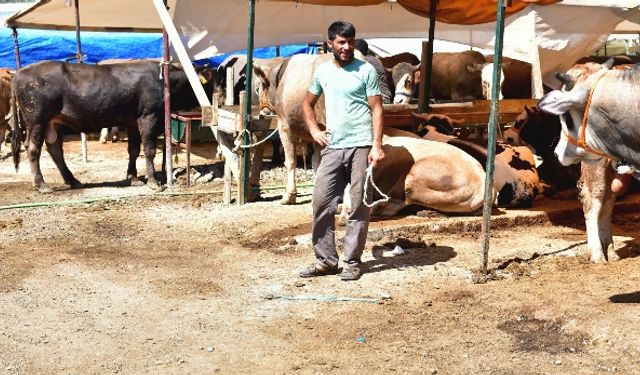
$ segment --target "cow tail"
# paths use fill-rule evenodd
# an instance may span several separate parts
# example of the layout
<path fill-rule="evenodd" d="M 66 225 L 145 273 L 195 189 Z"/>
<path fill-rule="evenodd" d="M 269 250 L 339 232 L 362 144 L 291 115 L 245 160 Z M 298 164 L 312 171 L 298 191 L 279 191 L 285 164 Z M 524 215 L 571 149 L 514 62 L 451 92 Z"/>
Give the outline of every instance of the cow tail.
<path fill-rule="evenodd" d="M 22 140 L 22 135 L 21 122 L 18 117 L 19 115 L 16 100 L 15 86 L 13 84 L 12 86 L 10 103 L 11 105 L 12 117 L 10 121 L 12 129 L 13 129 L 11 142 L 12 156 L 16 172 L 18 172 L 20 160 L 20 151 Z"/>

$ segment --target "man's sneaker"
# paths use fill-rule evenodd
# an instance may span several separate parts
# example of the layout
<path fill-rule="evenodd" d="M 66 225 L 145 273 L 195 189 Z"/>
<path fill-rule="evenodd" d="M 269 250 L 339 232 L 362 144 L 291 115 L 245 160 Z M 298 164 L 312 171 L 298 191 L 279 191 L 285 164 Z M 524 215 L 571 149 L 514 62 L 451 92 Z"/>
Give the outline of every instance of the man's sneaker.
<path fill-rule="evenodd" d="M 305 278 L 337 274 L 339 270 L 337 267 L 331 267 L 320 262 L 315 262 L 309 266 L 301 271 L 300 270 L 299 276 Z"/>
<path fill-rule="evenodd" d="M 358 280 L 362 275 L 363 271 L 362 270 L 362 266 L 360 265 L 346 265 L 343 269 L 341 273 L 341 280 L 346 281 Z"/>

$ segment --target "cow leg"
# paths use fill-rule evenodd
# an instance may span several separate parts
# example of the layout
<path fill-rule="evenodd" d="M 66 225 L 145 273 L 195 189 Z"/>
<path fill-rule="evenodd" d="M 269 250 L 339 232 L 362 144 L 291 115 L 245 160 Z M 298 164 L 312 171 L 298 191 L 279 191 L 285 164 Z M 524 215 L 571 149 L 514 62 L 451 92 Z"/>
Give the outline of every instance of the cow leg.
<path fill-rule="evenodd" d="M 112 142 L 114 143 L 119 141 L 119 131 L 118 127 L 114 127 L 110 128 L 110 137 Z"/>
<path fill-rule="evenodd" d="M 140 134 L 137 129 L 128 128 L 128 148 L 129 160 L 126 178 L 130 181 L 131 186 L 138 186 L 142 185 L 142 182 L 138 180 L 136 162 L 137 158 L 140 153 L 141 145 L 141 138 Z"/>
<path fill-rule="evenodd" d="M 146 164 L 147 185 L 154 190 L 162 189 L 155 177 L 154 161 L 156 150 L 156 137 L 152 129 L 155 122 L 155 116 L 150 116 L 150 120 L 147 122 L 141 122 L 140 130 Z"/>
<path fill-rule="evenodd" d="M 284 128 L 279 126 L 279 131 L 284 150 L 285 158 L 284 165 L 287 173 L 286 190 L 280 203 L 287 205 L 296 203 L 296 194 L 297 196 L 295 171 L 296 167 L 296 155 L 292 135 L 289 130 L 282 129 Z"/>
<path fill-rule="evenodd" d="M 106 144 L 109 131 L 109 128 L 102 128 L 100 133 L 99 142 L 103 144 Z"/>
<path fill-rule="evenodd" d="M 5 142 L 6 133 L 8 128 L 8 124 L 6 121 L 2 121 L 0 118 L 0 152 L 2 148 L 2 146 Z"/>
<path fill-rule="evenodd" d="M 50 143 L 46 142 L 47 150 L 62 176 L 66 185 L 68 185 L 72 188 L 79 188 L 83 185 L 74 177 L 72 173 L 68 168 L 64 160 L 64 156 L 62 144 L 63 144 L 63 138 L 58 132 L 54 142 Z M 51 130 L 54 131 L 53 126 L 51 126 Z"/>
<path fill-rule="evenodd" d="M 611 190 L 611 183 L 613 176 L 613 171 L 607 161 L 603 161 L 596 164 L 592 164 L 582 163 L 580 185 L 580 197 L 583 207 L 587 236 L 587 246 L 590 251 L 590 260 L 595 263 L 607 262 L 608 248 L 613 242 L 611 228 L 611 217 L 615 201 L 615 196 Z"/>
<path fill-rule="evenodd" d="M 41 193 L 50 193 L 53 191 L 44 181 L 39 162 L 42 148 L 44 141 L 44 136 L 36 137 L 32 135 L 29 139 L 29 143 L 27 151 L 30 164 L 31 173 L 33 177 L 33 184 L 36 189 Z"/>

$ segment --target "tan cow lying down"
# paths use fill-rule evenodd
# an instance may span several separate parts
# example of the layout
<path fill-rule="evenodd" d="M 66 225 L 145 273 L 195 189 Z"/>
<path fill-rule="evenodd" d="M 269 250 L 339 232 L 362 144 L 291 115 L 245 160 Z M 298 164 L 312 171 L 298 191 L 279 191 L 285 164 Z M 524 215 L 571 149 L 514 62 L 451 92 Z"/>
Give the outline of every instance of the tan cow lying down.
<path fill-rule="evenodd" d="M 372 210 L 372 214 L 380 216 L 392 216 L 408 205 L 417 205 L 447 213 L 475 213 L 483 206 L 485 172 L 479 162 L 463 151 L 445 143 L 424 140 L 412 133 L 392 128 L 384 128 L 383 147 L 386 157 L 374 168 L 373 179 L 382 192 L 390 196 L 389 202 L 377 204 Z"/>

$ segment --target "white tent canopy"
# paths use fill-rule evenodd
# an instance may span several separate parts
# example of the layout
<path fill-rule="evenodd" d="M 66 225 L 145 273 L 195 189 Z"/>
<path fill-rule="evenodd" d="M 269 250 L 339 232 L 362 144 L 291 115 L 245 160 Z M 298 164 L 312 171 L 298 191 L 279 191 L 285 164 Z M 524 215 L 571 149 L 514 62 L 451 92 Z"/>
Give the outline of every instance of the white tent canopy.
<path fill-rule="evenodd" d="M 640 0 L 619 0 L 615 2 L 598 0 L 565 0 L 556 4 L 543 6 L 531 5 L 506 19 L 503 55 L 533 63 L 540 60 L 540 70 L 547 84 L 554 86 L 553 72 L 567 69 L 573 61 L 596 50 L 622 21 L 640 19 Z M 364 6 L 329 6 L 290 2 L 256 0 L 255 47 L 324 41 L 328 24 L 337 19 L 345 19 L 355 24 L 359 38 L 428 37 L 429 19 L 412 14 L 394 2 Z M 248 11 L 247 0 L 169 0 L 170 13 L 191 57 L 197 59 L 246 48 Z M 128 30 L 157 31 L 162 26 L 150 0 L 139 1 L 121 0 L 83 0 L 79 3 L 82 28 L 93 30 Z M 33 7 L 10 18 L 6 24 L 18 27 L 72 29 L 75 25 L 74 10 L 64 6 L 64 0 L 42 0 Z M 467 26 L 436 22 L 436 39 L 452 41 L 490 50 L 494 48 L 495 22 Z"/>
<path fill-rule="evenodd" d="M 540 69 L 546 83 L 553 86 L 557 83 L 553 77 L 553 72 L 566 70 L 575 60 L 598 49 L 620 22 L 637 15 L 640 1 L 620 1 L 614 6 L 598 1 L 565 2 L 544 6 L 532 5 L 506 19 L 503 55 L 533 63 L 540 58 Z M 325 39 L 327 25 L 338 18 L 348 20 L 356 26 L 358 38 L 422 37 L 428 39 L 428 19 L 413 14 L 396 4 L 384 4 L 361 7 L 345 7 L 258 1 L 256 5 L 255 46 L 321 41 Z M 242 49 L 246 46 L 246 22 L 248 15 L 246 1 L 228 0 L 216 6 L 216 13 L 198 11 L 210 4 L 210 0 L 190 0 L 188 7 L 178 0 L 174 15 L 174 21 L 185 41 L 193 58 L 199 58 L 217 52 L 224 52 Z M 436 22 L 435 39 L 452 41 L 490 50 L 494 49 L 495 22 L 466 26 Z M 599 20 L 588 23 L 584 20 Z"/>

